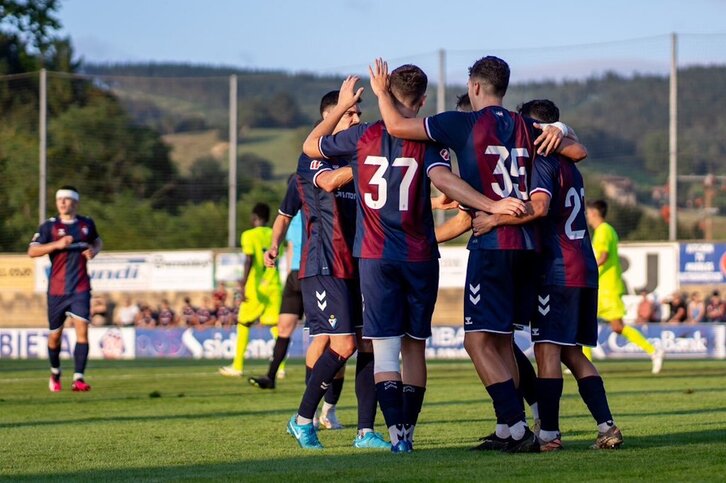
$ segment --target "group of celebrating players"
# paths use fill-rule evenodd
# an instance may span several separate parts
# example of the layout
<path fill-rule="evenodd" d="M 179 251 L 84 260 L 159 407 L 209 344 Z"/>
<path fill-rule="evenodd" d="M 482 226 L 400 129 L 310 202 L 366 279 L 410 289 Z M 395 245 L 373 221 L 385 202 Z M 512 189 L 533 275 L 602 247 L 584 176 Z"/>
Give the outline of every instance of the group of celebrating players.
<path fill-rule="evenodd" d="M 559 122 L 559 111 L 551 101 L 537 100 L 524 104 L 518 114 L 501 107 L 509 82 L 509 66 L 492 55 L 477 61 L 469 70 L 468 94 L 457 110 L 420 119 L 416 116 L 426 100 L 427 76 L 418 66 L 404 65 L 388 73 L 388 65 L 379 58 L 370 70 L 372 92 L 377 96 L 382 120 L 371 124 L 360 122 L 358 78 L 353 76 L 321 100 L 321 120 L 305 140 L 296 175 L 291 180 L 274 226 L 266 263 L 273 267 L 289 221 L 301 211 L 304 224 L 299 279 L 306 319 L 312 340 L 306 359 L 306 386 L 298 410 L 287 423 L 287 430 L 303 449 L 322 449 L 314 420 L 317 408 L 348 360 L 357 349 L 356 386 L 359 419 L 355 447 L 389 448 L 394 453 L 411 452 L 426 387 L 425 341 L 431 334 L 431 320 L 439 288 L 438 244 L 471 230 L 464 305 L 465 347 L 492 400 L 497 421 L 496 430 L 473 449 L 512 452 L 554 451 L 562 448 L 559 424 L 559 403 L 563 388 L 562 363 L 576 376 L 580 393 L 598 426 L 596 448 L 618 448 L 623 440 L 610 412 L 602 379 L 581 348 L 597 345 L 598 267 L 587 229 L 583 180 L 574 163 L 588 155 L 571 129 Z M 513 342 L 514 327 L 531 325 L 538 373 Z M 458 207 L 458 214 L 439 227 L 434 226 L 432 209 L 447 209 Z M 377 404 L 381 408 L 391 443 L 373 430 Z M 526 425 L 524 395 L 534 410 L 535 432 Z M 275 387 L 269 376 L 249 380 L 262 388 Z M 460 176 L 452 173 L 449 148 L 456 153 Z M 431 199 L 430 183 L 444 194 Z"/>
<path fill-rule="evenodd" d="M 358 402 L 358 429 L 354 447 L 390 449 L 394 453 L 410 453 L 427 383 L 425 349 L 438 290 L 438 244 L 472 230 L 464 299 L 464 346 L 492 400 L 497 422 L 495 430 L 473 449 L 514 453 L 562 450 L 559 422 L 559 404 L 563 389 L 562 363 L 574 374 L 582 398 L 597 423 L 596 448 L 618 448 L 624 440 L 610 412 L 602 379 L 581 348 L 597 345 L 598 269 L 606 262 L 595 258 L 587 227 L 584 184 L 575 163 L 588 155 L 571 128 L 559 122 L 559 110 L 550 100 L 528 101 L 517 114 L 501 107 L 509 82 L 509 66 L 492 55 L 477 60 L 469 70 L 468 95 L 460 99 L 459 109 L 421 119 L 417 116 L 426 99 L 427 76 L 418 66 L 404 64 L 391 72 L 380 58 L 370 70 L 371 89 L 377 97 L 382 120 L 369 124 L 360 122 L 358 77 L 347 77 L 339 91 L 328 92 L 321 101 L 321 120 L 305 140 L 296 175 L 292 177 L 268 241 L 264 263 L 273 268 L 290 222 L 298 212 L 302 215 L 302 240 L 298 271 L 286 281 L 300 291 L 311 339 L 306 358 L 306 386 L 298 410 L 287 423 L 287 430 L 303 449 L 322 449 L 314 419 L 319 404 L 336 384 L 348 359 L 357 351 L 355 390 Z M 91 220 L 67 212 L 66 206 L 76 207 L 80 195 L 69 186 L 56 194 L 60 216 L 43 225 L 31 244 L 30 256 L 51 255 L 53 271 L 70 270 L 85 283 L 71 293 L 53 282 L 48 295 L 52 330 L 59 334 L 65 314 L 83 319 L 88 289 L 84 265 L 102 246 Z M 281 325 L 269 376 L 249 380 L 261 388 L 272 388 L 300 310 L 294 308 L 289 322 Z M 514 328 L 530 324 L 538 374 L 513 341 Z M 238 328 L 259 319 L 276 319 L 259 300 L 243 300 Z M 85 333 L 79 333 L 74 390 L 89 390 L 82 377 L 88 350 Z M 59 337 L 50 337 L 51 390 L 60 390 Z M 432 210 L 458 208 L 458 214 L 436 228 Z M 378 405 L 383 413 L 390 442 L 373 429 Z M 243 348 L 225 374 L 241 375 Z M 533 408 L 534 428 L 527 425 L 523 398 Z M 453 173 L 448 149 L 455 151 L 460 175 Z M 255 287 L 267 279 L 260 273 L 245 281 Z M 430 183 L 444 194 L 431 199 Z M 265 225 L 267 216 L 259 214 L 258 226 Z M 50 303 L 56 292 L 66 298 Z M 604 216 L 600 205 L 591 207 Z"/>

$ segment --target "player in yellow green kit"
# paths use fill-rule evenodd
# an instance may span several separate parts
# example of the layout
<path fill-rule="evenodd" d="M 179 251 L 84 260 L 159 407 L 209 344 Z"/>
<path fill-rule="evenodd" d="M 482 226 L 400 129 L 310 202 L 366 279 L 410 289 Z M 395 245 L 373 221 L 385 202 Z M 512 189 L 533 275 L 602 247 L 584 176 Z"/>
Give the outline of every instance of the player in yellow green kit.
<path fill-rule="evenodd" d="M 635 328 L 624 324 L 623 320 L 626 310 L 622 298 L 625 289 L 622 279 L 622 272 L 618 252 L 619 237 L 613 227 L 605 221 L 607 213 L 607 203 L 603 200 L 597 200 L 588 203 L 586 212 L 588 224 L 593 228 L 592 242 L 599 272 L 598 317 L 609 322 L 613 331 L 621 335 L 645 351 L 651 358 L 653 364 L 652 369 L 653 374 L 659 373 L 662 366 L 664 353 L 662 349 L 657 349 Z M 591 360 L 591 349 L 583 347 L 585 354 Z"/>
<path fill-rule="evenodd" d="M 245 264 L 240 286 L 243 290 L 242 301 L 238 316 L 236 351 L 232 366 L 223 366 L 219 370 L 220 374 L 227 376 L 242 376 L 244 368 L 244 355 L 248 344 L 250 326 L 258 320 L 264 325 L 272 326 L 270 330 L 273 336 L 277 338 L 277 324 L 282 297 L 282 287 L 277 267 L 267 268 L 264 263 L 264 252 L 270 248 L 272 239 L 272 229 L 267 226 L 271 210 L 267 204 L 257 203 L 252 210 L 252 228 L 243 232 L 241 238 L 241 244 L 242 250 L 245 255 Z"/>

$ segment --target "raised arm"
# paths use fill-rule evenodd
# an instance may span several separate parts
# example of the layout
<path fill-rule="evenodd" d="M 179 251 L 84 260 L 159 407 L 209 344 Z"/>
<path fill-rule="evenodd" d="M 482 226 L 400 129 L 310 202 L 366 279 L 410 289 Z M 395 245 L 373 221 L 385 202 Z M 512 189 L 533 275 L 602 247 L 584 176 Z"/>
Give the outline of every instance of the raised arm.
<path fill-rule="evenodd" d="M 357 76 L 348 76 L 341 85 L 338 102 L 334 108 L 329 113 L 309 134 L 303 144 L 303 152 L 308 156 L 314 159 L 319 159 L 325 156 L 320 152 L 319 144 L 322 137 L 333 133 L 336 126 L 351 107 L 358 103 L 365 88 L 361 87 L 356 90 L 355 85 L 359 79 Z"/>
<path fill-rule="evenodd" d="M 390 94 L 388 68 L 387 62 L 379 58 L 374 61 L 374 67 L 369 66 L 370 80 L 371 88 L 378 99 L 379 109 L 387 130 L 393 136 L 404 139 L 425 141 L 429 139 L 426 132 L 423 119 L 413 118 L 407 118 L 401 115 L 395 105 L 394 97 Z"/>

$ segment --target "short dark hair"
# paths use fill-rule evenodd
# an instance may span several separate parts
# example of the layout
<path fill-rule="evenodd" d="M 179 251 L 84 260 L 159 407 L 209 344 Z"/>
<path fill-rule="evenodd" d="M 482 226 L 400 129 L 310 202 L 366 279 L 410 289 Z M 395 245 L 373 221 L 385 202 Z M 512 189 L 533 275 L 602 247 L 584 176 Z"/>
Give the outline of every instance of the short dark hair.
<path fill-rule="evenodd" d="M 487 86 L 490 94 L 500 97 L 504 97 L 508 87 L 510 75 L 510 70 L 508 64 L 503 60 L 494 56 L 486 56 L 476 61 L 469 69 L 469 77 L 478 79 Z"/>
<path fill-rule="evenodd" d="M 607 201 L 600 199 L 596 200 L 587 202 L 587 207 L 593 209 L 597 210 L 600 215 L 604 220 L 607 214 L 608 206 Z"/>
<path fill-rule="evenodd" d="M 60 187 L 59 190 L 68 190 L 73 191 L 79 194 L 81 193 L 73 186 L 71 185 L 64 185 Z"/>
<path fill-rule="evenodd" d="M 426 93 L 428 82 L 427 76 L 423 70 L 417 66 L 412 64 L 404 64 L 393 70 L 390 75 L 390 90 L 394 97 L 402 104 L 408 107 L 412 107 L 423 99 Z"/>
<path fill-rule="evenodd" d="M 334 90 L 327 93 L 322 97 L 319 110 L 321 118 L 322 119 L 324 112 L 328 110 L 328 109 L 338 104 L 340 90 Z M 362 103 L 362 97 L 358 99 L 357 103 Z"/>
<path fill-rule="evenodd" d="M 545 99 L 536 99 L 526 102 L 518 107 L 518 112 L 523 116 L 535 119 L 535 120 L 546 123 L 553 123 L 559 121 L 560 113 L 559 109 L 551 100 Z"/>
<path fill-rule="evenodd" d="M 468 93 L 464 93 L 463 95 L 457 96 L 456 108 L 461 111 L 471 111 L 472 109 L 471 101 Z"/>
<path fill-rule="evenodd" d="M 270 213 L 270 208 L 268 204 L 264 203 L 256 203 L 253 208 L 252 213 L 265 222 L 269 221 Z"/>

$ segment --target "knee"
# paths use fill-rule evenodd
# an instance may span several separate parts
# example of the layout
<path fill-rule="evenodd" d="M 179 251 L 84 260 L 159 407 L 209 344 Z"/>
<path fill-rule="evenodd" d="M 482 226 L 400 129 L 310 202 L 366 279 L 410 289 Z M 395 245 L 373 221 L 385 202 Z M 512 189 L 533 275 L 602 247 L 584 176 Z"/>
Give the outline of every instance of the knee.
<path fill-rule="evenodd" d="M 347 359 L 351 357 L 355 351 L 356 347 L 355 338 L 352 336 L 344 336 L 342 337 L 331 337 L 331 349 L 337 353 L 341 357 Z"/>
<path fill-rule="evenodd" d="M 618 321 L 612 321 L 611 323 L 611 327 L 613 331 L 619 334 L 622 334 L 624 327 L 624 323 L 620 320 L 616 320 Z"/>

